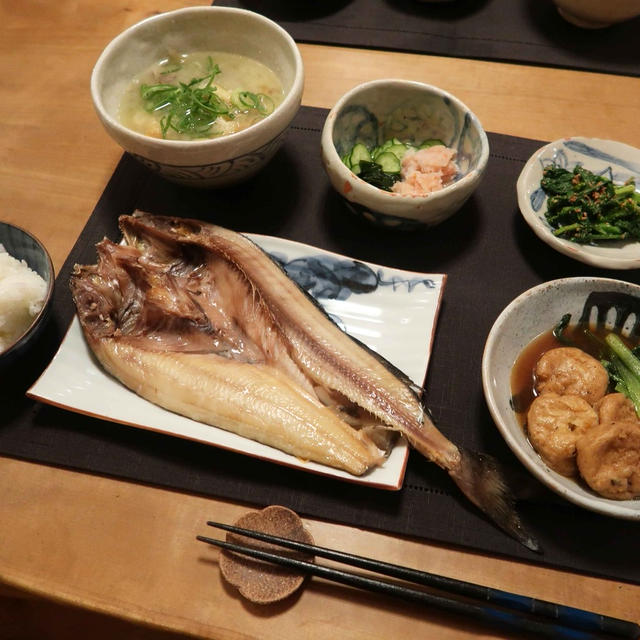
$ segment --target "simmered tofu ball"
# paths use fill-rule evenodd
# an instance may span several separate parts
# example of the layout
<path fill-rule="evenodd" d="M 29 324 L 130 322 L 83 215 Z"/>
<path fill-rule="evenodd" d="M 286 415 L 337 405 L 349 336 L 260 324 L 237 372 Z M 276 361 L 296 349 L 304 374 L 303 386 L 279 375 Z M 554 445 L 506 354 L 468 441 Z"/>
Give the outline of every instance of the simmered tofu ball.
<path fill-rule="evenodd" d="M 609 380 L 607 372 L 600 362 L 588 354 L 577 348 L 569 347 L 559 347 L 545 352 L 537 362 L 534 373 L 535 377 L 535 389 L 540 394 L 552 393 L 577 395 L 585 399 L 589 404 L 593 405 L 604 396 L 608 388 Z"/>
<path fill-rule="evenodd" d="M 633 421 L 606 422 L 599 425 L 589 433 L 588 437 L 580 437 L 577 443 L 577 463 L 580 473 L 589 486 L 596 492 L 606 498 L 621 500 L 626 500 L 640 497 L 640 422 Z"/>
<path fill-rule="evenodd" d="M 601 423 L 619 421 L 639 421 L 632 401 L 625 395 L 621 393 L 611 393 L 606 395 L 596 403 L 594 407 L 598 414 L 600 424 Z"/>
<path fill-rule="evenodd" d="M 585 399 L 576 395 L 561 395 L 554 392 L 547 392 L 535 398 L 529 409 L 527 419 L 527 429 L 529 438 L 534 448 L 550 467 L 564 476 L 573 476 L 577 474 L 576 457 L 576 443 L 579 438 L 598 424 L 598 414 Z"/>

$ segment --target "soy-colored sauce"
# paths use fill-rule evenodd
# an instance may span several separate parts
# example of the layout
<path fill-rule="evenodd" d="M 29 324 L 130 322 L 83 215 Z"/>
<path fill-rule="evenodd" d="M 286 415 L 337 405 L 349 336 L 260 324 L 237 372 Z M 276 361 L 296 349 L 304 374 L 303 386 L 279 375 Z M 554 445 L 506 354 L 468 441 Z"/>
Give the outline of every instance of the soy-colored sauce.
<path fill-rule="evenodd" d="M 521 425 L 525 426 L 528 409 L 537 395 L 534 388 L 535 383 L 534 372 L 537 361 L 547 351 L 554 348 L 566 346 L 574 346 L 600 360 L 603 354 L 600 343 L 611 330 L 603 327 L 590 328 L 588 334 L 581 325 L 571 325 L 564 330 L 563 335 L 567 343 L 560 342 L 554 335 L 552 329 L 540 335 L 527 345 L 518 357 L 512 369 L 510 381 L 512 396 L 512 405 Z M 626 343 L 630 342 L 622 336 Z"/>

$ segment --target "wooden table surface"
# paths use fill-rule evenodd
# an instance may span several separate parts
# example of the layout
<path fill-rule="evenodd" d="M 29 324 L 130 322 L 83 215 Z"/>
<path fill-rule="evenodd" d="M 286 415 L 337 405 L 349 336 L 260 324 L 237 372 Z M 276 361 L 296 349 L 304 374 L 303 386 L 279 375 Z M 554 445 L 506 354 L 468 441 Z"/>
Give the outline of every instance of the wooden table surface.
<path fill-rule="evenodd" d="M 265 608 L 248 605 L 220 581 L 216 551 L 193 541 L 207 519 L 234 521 L 247 506 L 0 457 L 0 638 L 167 638 L 176 633 L 211 639 L 331 638 L 366 639 L 403 637 L 451 639 L 514 637 L 492 633 L 471 620 L 462 620 L 313 580 L 292 602 Z M 126 27 L 156 12 L 205 3 L 194 0 L 56 0 L 5 0 L 0 3 L 0 156 L 0 219 L 23 226 L 45 241 L 57 270 L 61 267 L 122 154 L 101 128 L 90 102 L 89 79 L 93 64 L 108 41 Z M 457 95 L 475 111 L 488 131 L 546 140 L 572 135 L 612 138 L 640 147 L 640 81 L 635 78 L 478 61 L 308 45 L 300 45 L 307 75 L 303 104 L 329 108 L 341 94 L 359 82 L 380 77 L 401 77 L 433 83 Z M 640 587 L 542 568 L 308 519 L 309 530 L 323 545 L 358 551 L 394 562 L 640 622 Z"/>

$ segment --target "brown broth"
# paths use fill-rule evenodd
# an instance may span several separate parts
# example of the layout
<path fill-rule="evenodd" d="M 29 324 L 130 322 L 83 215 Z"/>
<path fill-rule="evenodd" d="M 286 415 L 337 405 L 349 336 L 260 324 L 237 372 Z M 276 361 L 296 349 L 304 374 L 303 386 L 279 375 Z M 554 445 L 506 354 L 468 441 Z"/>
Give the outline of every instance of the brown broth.
<path fill-rule="evenodd" d="M 540 357 L 547 351 L 563 345 L 553 336 L 553 331 L 549 330 L 536 338 L 525 347 L 518 357 L 512 369 L 510 381 L 512 396 L 512 405 L 521 425 L 525 426 L 527 412 L 536 395 L 534 388 L 535 381 L 534 376 L 534 369 Z"/>
<path fill-rule="evenodd" d="M 513 407 L 519 422 L 525 428 L 527 413 L 531 404 L 536 397 L 534 371 L 537 361 L 547 351 L 551 349 L 566 346 L 554 337 L 552 328 L 550 330 L 540 335 L 528 344 L 519 355 L 512 369 L 510 380 Z M 564 331 L 564 335 L 571 344 L 583 350 L 597 359 L 601 359 L 600 349 L 596 343 L 586 335 L 582 327 L 578 325 L 571 325 Z M 611 329 L 601 328 L 590 328 L 590 333 L 603 341 L 607 334 L 611 333 Z M 636 346 L 623 336 L 620 336 L 630 348 Z"/>

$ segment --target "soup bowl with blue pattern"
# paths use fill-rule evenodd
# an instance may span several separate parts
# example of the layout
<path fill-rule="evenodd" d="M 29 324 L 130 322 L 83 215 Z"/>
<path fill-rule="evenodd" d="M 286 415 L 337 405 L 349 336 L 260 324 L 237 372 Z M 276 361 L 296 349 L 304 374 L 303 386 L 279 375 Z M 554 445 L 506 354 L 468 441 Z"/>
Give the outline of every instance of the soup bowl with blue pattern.
<path fill-rule="evenodd" d="M 149 17 L 123 31 L 109 43 L 98 58 L 91 75 L 91 93 L 96 113 L 106 131 L 117 144 L 147 167 L 170 181 L 193 187 L 217 188 L 230 186 L 251 178 L 267 164 L 283 143 L 285 134 L 300 106 L 304 80 L 303 62 L 296 44 L 289 34 L 276 23 L 257 13 L 243 9 L 216 6 L 185 7 Z M 263 118 L 246 128 L 219 136 L 213 124 L 210 138 L 197 135 L 192 139 L 172 139 L 144 134 L 123 124 L 123 99 L 132 83 L 140 81 L 141 73 L 162 61 L 180 60 L 192 54 L 203 55 L 209 54 L 209 71 L 225 72 L 213 64 L 219 54 L 243 57 L 262 64 L 276 76 L 282 87 L 282 100 Z M 163 133 L 188 120 L 194 109 L 210 113 L 214 124 L 218 113 L 230 113 L 229 119 L 236 117 L 233 112 L 225 111 L 224 99 L 212 100 L 211 94 L 221 95 L 214 78 L 206 102 L 202 102 L 207 76 L 178 84 L 171 90 L 170 64 L 165 71 L 157 74 L 157 84 L 146 87 L 152 92 L 165 88 L 169 93 L 158 94 L 157 104 L 146 105 L 138 111 L 165 113 L 161 97 L 175 91 L 177 106 L 192 85 L 199 92 L 188 109 L 166 117 Z M 238 73 L 237 84 L 226 88 L 242 102 L 235 105 L 241 110 L 260 96 L 243 90 L 247 78 L 257 75 L 252 69 L 250 75 Z"/>
<path fill-rule="evenodd" d="M 409 229 L 439 224 L 457 212 L 476 189 L 485 171 L 489 154 L 489 143 L 485 132 L 477 116 L 456 97 L 437 87 L 418 82 L 398 79 L 381 79 L 358 85 L 342 96 L 330 111 L 323 127 L 321 146 L 323 164 L 332 185 L 355 214 L 374 224 L 389 228 Z M 442 144 L 454 152 L 455 167 L 443 187 L 426 194 L 409 194 L 376 186 L 362 178 L 364 174 L 350 160 L 358 149 L 372 150 L 372 159 L 379 163 L 385 146 L 397 143 L 413 151 L 430 144 Z M 406 179 L 404 168 L 391 167 L 396 174 L 393 180 L 401 182 Z"/>

